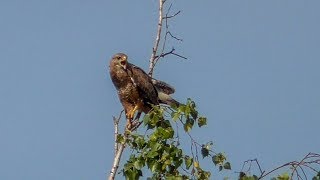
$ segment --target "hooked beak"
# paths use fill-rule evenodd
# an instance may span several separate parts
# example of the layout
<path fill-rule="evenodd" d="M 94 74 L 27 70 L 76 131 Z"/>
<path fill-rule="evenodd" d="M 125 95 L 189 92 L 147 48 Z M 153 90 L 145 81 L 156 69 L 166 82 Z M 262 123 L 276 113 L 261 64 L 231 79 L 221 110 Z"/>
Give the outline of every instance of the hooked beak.
<path fill-rule="evenodd" d="M 125 60 L 121 60 L 120 63 L 121 66 L 126 70 L 127 70 L 127 61 Z"/>

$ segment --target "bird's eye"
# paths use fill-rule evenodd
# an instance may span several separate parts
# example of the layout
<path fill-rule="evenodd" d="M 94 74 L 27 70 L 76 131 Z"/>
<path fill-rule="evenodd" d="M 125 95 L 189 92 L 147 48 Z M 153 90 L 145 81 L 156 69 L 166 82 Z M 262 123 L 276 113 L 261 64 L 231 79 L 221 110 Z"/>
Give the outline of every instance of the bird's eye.
<path fill-rule="evenodd" d="M 120 60 L 121 58 L 122 57 L 118 56 L 117 59 Z"/>

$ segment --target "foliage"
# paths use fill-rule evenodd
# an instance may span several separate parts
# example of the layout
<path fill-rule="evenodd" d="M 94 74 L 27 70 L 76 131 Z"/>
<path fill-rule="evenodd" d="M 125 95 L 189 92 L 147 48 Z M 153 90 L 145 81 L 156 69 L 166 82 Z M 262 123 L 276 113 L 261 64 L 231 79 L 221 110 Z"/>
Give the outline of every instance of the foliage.
<path fill-rule="evenodd" d="M 202 169 L 198 156 L 200 151 L 203 158 L 211 157 L 214 165 L 218 166 L 220 171 L 224 169 L 231 169 L 230 163 L 226 161 L 226 156 L 222 153 L 215 153 L 212 149 L 213 143 L 211 142 L 200 144 L 195 141 L 190 134 L 196 123 L 199 128 L 204 127 L 207 123 L 207 119 L 198 113 L 195 102 L 188 98 L 187 103 L 178 107 L 154 106 L 152 111 L 143 117 L 143 123 L 147 130 L 144 134 L 136 132 L 129 132 L 125 142 L 123 142 L 124 138 L 121 136 L 117 136 L 117 141 L 124 143 L 132 149 L 132 154 L 125 164 L 123 170 L 123 175 L 128 179 L 139 179 L 142 175 L 143 177 L 142 170 L 147 168 L 152 176 L 147 179 L 210 179 L 211 174 L 209 171 Z M 191 140 L 191 154 L 188 154 L 187 150 L 181 148 L 180 143 L 179 131 L 173 128 L 173 124 L 180 125 L 185 133 Z"/>
<path fill-rule="evenodd" d="M 320 180 L 320 171 L 319 171 L 316 176 L 313 177 L 312 180 Z"/>

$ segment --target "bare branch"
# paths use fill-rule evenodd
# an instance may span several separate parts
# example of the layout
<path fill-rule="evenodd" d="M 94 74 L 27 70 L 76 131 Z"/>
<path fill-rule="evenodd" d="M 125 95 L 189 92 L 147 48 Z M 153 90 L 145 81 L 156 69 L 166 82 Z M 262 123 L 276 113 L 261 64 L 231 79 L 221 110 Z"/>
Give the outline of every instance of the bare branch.
<path fill-rule="evenodd" d="M 152 54 L 150 59 L 149 68 L 149 72 L 148 74 L 152 77 L 155 66 L 160 59 L 163 58 L 168 55 L 174 55 L 180 58 L 187 59 L 187 58 L 179 54 L 173 52 L 176 50 L 173 47 L 171 51 L 165 52 L 167 41 L 168 34 L 172 39 L 174 39 L 178 41 L 183 41 L 183 40 L 172 34 L 169 30 L 168 19 L 175 17 L 180 14 L 181 11 L 177 11 L 174 15 L 169 15 L 172 5 L 171 3 L 165 15 L 164 17 L 163 14 L 163 8 L 165 1 L 163 0 L 158 0 L 160 1 L 159 14 L 158 27 L 157 34 Z M 163 25 L 163 20 L 165 20 L 165 33 L 163 39 L 162 47 L 159 53 L 158 54 L 159 49 L 159 45 L 162 37 L 161 36 Z"/>
<path fill-rule="evenodd" d="M 181 11 L 176 12 L 174 15 L 169 16 L 167 14 L 165 18 L 164 16 L 164 19 L 169 19 L 174 17 L 178 15 L 178 13 L 179 15 Z"/>
<path fill-rule="evenodd" d="M 117 118 L 113 116 L 114 126 L 115 131 L 114 134 L 114 152 L 115 150 L 114 162 L 110 172 L 109 179 L 109 180 L 113 180 L 115 177 L 119 164 L 120 158 L 125 146 L 124 144 L 121 144 L 117 142 L 117 138 L 119 134 L 119 122 L 121 118 L 122 114 L 125 111 L 123 110 L 122 110 Z"/>
<path fill-rule="evenodd" d="M 314 164 L 318 164 L 318 163 L 320 160 L 320 154 L 313 153 L 309 153 L 300 161 L 294 161 L 286 163 L 278 167 L 273 169 L 270 171 L 266 173 L 262 173 L 259 178 L 260 179 L 261 179 L 282 168 L 290 166 L 293 167 L 291 174 L 291 180 L 296 172 L 297 179 L 303 179 L 301 175 L 300 176 L 301 171 L 306 180 L 307 179 L 305 171 L 305 169 L 303 169 L 303 166 L 306 167 L 311 170 L 317 172 L 311 165 Z M 299 171 L 298 172 L 298 167 L 301 170 Z"/>
<path fill-rule="evenodd" d="M 118 169 L 120 160 L 125 147 L 125 143 L 120 143 L 122 144 L 119 144 L 117 153 L 115 155 L 113 165 L 110 173 L 109 180 L 114 180 L 115 178 L 116 173 Z M 127 137 L 125 136 L 124 136 L 124 140 L 125 142 Z"/>
<path fill-rule="evenodd" d="M 162 58 L 166 56 L 172 54 L 170 55 L 174 55 L 184 59 L 188 59 L 187 58 L 183 56 L 173 52 L 176 50 L 173 48 L 172 47 L 171 51 L 164 53 L 162 53 L 158 56 L 156 56 L 157 61 L 159 58 Z"/>
<path fill-rule="evenodd" d="M 174 39 L 178 41 L 183 41 L 183 39 L 181 39 L 173 35 L 172 34 L 169 30 L 167 33 L 168 34 Z"/>
<path fill-rule="evenodd" d="M 119 122 L 121 118 L 122 114 L 124 111 L 125 110 L 122 110 L 119 115 L 118 118 L 117 118 L 113 116 L 114 126 L 115 131 L 114 133 L 115 145 L 114 143 L 115 156 L 118 150 L 117 135 L 118 137 L 119 131 L 118 133 L 119 129 L 118 127 L 119 123 Z"/>
<path fill-rule="evenodd" d="M 256 164 L 258 167 L 261 175 L 263 175 L 265 171 L 262 171 L 262 169 L 258 160 L 256 159 L 249 159 L 251 160 L 244 161 L 241 171 L 243 172 L 244 170 L 245 165 L 248 164 L 249 164 L 249 166 L 247 170 L 245 171 L 248 172 L 249 172 L 251 168 L 253 162 L 256 163 Z"/>
<path fill-rule="evenodd" d="M 157 58 L 155 58 L 158 48 L 161 36 L 162 25 L 163 19 L 163 5 L 165 2 L 165 0 L 159 0 L 159 14 L 158 25 L 156 38 L 152 53 L 151 57 L 149 61 L 149 71 L 148 75 L 152 77 L 153 73 L 153 70 L 156 62 L 155 59 Z"/>

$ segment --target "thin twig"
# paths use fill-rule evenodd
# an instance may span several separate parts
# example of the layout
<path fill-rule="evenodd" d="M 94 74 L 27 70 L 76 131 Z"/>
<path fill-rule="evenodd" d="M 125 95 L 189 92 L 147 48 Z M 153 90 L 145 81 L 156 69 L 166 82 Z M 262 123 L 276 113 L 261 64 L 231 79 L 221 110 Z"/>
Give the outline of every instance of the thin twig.
<path fill-rule="evenodd" d="M 257 179 L 263 179 L 261 178 L 265 177 L 275 171 L 282 168 L 287 166 L 290 165 L 291 161 L 290 163 L 287 163 L 280 166 L 264 174 L 260 174 L 262 175 Z"/>
<path fill-rule="evenodd" d="M 251 167 L 252 162 L 255 162 L 257 165 L 261 175 L 263 175 L 265 171 L 262 171 L 262 169 L 260 165 L 260 164 L 257 159 L 250 159 L 245 161 L 244 161 L 241 171 L 242 173 L 244 170 L 244 168 L 246 164 L 250 163 L 248 169 L 244 172 L 249 172 Z"/>
<path fill-rule="evenodd" d="M 293 177 L 294 173 L 296 172 L 298 176 L 297 167 L 301 167 L 299 166 L 304 163 L 305 159 L 307 159 L 309 154 L 307 154 L 299 163 L 295 165 L 294 163 L 293 167 L 293 171 L 292 169 L 291 177 Z"/>
<path fill-rule="evenodd" d="M 168 55 L 174 55 L 180 58 L 187 59 L 187 58 L 181 55 L 174 52 L 176 50 L 173 48 L 172 47 L 171 51 L 165 52 L 167 41 L 167 37 L 169 34 L 171 38 L 176 40 L 179 41 L 183 41 L 183 40 L 173 35 L 169 30 L 168 19 L 172 18 L 180 14 L 181 11 L 179 11 L 172 15 L 169 15 L 172 5 L 171 3 L 165 15 L 165 17 L 163 17 L 163 6 L 165 1 L 164 0 L 160 0 L 159 16 L 158 29 L 155 44 L 153 48 L 153 51 L 150 60 L 149 68 L 149 72 L 148 74 L 152 77 L 155 66 L 160 59 L 163 58 Z M 161 49 L 159 53 L 159 45 L 161 38 L 161 34 L 163 26 L 163 20 L 165 20 L 165 34 L 163 38 L 162 48 Z"/>
<path fill-rule="evenodd" d="M 158 56 L 157 54 L 156 58 L 157 60 L 155 61 L 157 62 L 158 59 L 161 58 L 165 57 L 166 56 L 171 54 L 179 57 L 184 59 L 188 59 L 187 58 L 181 55 L 174 53 L 175 49 L 173 47 L 169 52 L 163 53 L 162 53 Z"/>
<path fill-rule="evenodd" d="M 304 166 L 308 168 L 313 171 L 318 172 L 318 171 L 310 166 L 310 165 L 314 164 L 318 164 L 319 158 L 320 158 L 320 154 L 313 153 L 309 153 L 300 161 L 294 161 L 286 163 L 276 168 L 275 168 L 270 171 L 266 173 L 262 173 L 258 179 L 261 179 L 282 168 L 290 166 L 294 167 L 293 168 L 290 179 L 292 179 L 295 173 L 296 173 L 297 180 L 298 179 L 303 179 L 299 172 L 297 168 L 299 168 L 303 175 L 305 179 L 307 179 L 305 171 L 302 166 Z M 316 159 L 313 158 L 318 158 Z"/>
<path fill-rule="evenodd" d="M 164 19 L 169 19 L 174 17 L 178 15 L 178 13 L 179 15 L 181 11 L 176 12 L 174 15 L 168 16 L 168 14 L 165 18 L 164 16 Z M 171 6 L 170 5 L 170 7 L 171 7 Z"/>
<path fill-rule="evenodd" d="M 169 34 L 172 38 L 177 40 L 178 41 L 182 41 L 184 40 L 175 36 L 169 31 L 166 33 Z"/>

